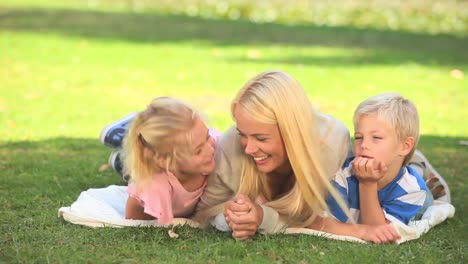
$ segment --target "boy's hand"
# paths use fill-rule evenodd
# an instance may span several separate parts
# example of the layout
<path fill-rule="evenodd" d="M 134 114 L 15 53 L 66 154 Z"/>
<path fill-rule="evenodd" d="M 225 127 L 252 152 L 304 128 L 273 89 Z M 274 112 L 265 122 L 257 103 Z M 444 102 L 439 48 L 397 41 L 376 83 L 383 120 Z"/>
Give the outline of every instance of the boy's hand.
<path fill-rule="evenodd" d="M 360 157 L 356 157 L 352 162 L 352 168 L 354 173 L 358 179 L 360 183 L 371 182 L 376 182 L 383 178 L 388 169 L 384 162 L 380 162 L 372 158 Z"/>
<path fill-rule="evenodd" d="M 364 231 L 364 233 L 362 239 L 366 241 L 371 242 L 378 244 L 387 243 L 396 243 L 398 239 L 402 238 L 401 237 L 398 233 L 391 225 L 387 224 L 386 224 L 374 226 L 368 225 L 363 225 Z"/>

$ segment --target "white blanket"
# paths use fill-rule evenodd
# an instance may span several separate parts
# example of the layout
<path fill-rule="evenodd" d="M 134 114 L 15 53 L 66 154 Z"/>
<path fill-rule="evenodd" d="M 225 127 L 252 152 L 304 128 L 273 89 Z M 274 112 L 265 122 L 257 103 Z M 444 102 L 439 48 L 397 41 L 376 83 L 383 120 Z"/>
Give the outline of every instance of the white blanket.
<path fill-rule="evenodd" d="M 93 227 L 119 227 L 146 226 L 167 227 L 154 220 L 133 220 L 125 219 L 125 206 L 127 198 L 126 186 L 120 186 L 112 185 L 108 187 L 97 189 L 91 189 L 82 192 L 76 201 L 69 207 L 61 207 L 58 211 L 58 216 L 71 223 L 76 224 Z M 402 237 L 397 243 L 401 243 L 418 238 L 434 226 L 454 216 L 455 209 L 451 204 L 439 202 L 435 202 L 435 204 L 429 207 L 420 221 L 411 221 L 408 226 L 401 223 L 391 223 Z M 291 234 L 297 234 L 299 233 L 324 237 L 332 239 L 364 243 L 367 243 L 360 239 L 352 237 L 335 235 L 319 231 L 303 228 L 287 228 L 284 233 Z M 175 218 L 170 225 L 188 225 L 195 228 L 199 228 L 199 224 L 189 219 L 181 218 Z"/>

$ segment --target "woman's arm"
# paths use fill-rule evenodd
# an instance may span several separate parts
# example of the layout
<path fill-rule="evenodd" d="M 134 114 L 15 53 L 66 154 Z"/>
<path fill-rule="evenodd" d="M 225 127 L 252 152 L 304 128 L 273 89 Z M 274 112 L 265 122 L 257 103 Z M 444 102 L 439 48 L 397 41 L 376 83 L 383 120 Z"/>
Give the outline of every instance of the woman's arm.
<path fill-rule="evenodd" d="M 214 226 L 222 231 L 226 231 L 226 224 L 222 215 L 227 203 L 234 198 L 239 189 L 242 172 L 242 163 L 244 154 L 239 142 L 238 132 L 235 127 L 231 127 L 222 137 L 216 146 L 215 159 L 216 164 L 215 171 L 209 175 L 208 182 L 200 201 L 197 206 L 196 213 L 194 220 L 199 221 L 202 225 L 211 222 Z M 261 223 L 255 230 L 252 235 L 258 230 L 260 233 L 275 233 L 285 228 L 287 224 L 287 218 L 281 216 L 272 208 L 262 205 L 257 209 L 261 208 L 264 215 L 263 219 L 260 219 Z M 246 221 L 241 219 L 238 221 Z M 256 223 L 256 220 L 251 223 Z"/>

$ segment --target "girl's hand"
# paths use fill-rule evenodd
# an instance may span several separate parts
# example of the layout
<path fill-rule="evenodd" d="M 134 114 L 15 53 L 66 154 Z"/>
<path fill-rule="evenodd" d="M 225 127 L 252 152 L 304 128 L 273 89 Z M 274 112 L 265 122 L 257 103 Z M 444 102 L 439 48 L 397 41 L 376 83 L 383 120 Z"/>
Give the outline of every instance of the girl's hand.
<path fill-rule="evenodd" d="M 383 178 L 388 169 L 384 162 L 380 162 L 372 158 L 356 157 L 352 162 L 352 166 L 353 172 L 361 183 L 370 182 L 376 182 L 382 178 Z"/>
<path fill-rule="evenodd" d="M 253 202 L 245 195 L 239 194 L 234 200 L 227 202 L 225 206 L 224 215 L 228 224 L 232 231 L 232 236 L 237 239 L 242 240 L 248 239 L 256 233 L 258 227 L 261 223 L 263 219 L 263 209 L 257 204 Z"/>

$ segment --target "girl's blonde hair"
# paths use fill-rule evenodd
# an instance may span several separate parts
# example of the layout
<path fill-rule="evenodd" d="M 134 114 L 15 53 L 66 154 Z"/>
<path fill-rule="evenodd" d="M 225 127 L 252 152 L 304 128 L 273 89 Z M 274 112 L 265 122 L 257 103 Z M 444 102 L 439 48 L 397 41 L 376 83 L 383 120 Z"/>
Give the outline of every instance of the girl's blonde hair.
<path fill-rule="evenodd" d="M 328 191 L 334 196 L 342 208 L 346 207 L 330 183 L 330 176 L 325 174 L 320 162 L 330 162 L 321 158 L 320 147 L 320 139 L 318 123 L 318 114 L 311 104 L 305 92 L 297 81 L 286 73 L 279 71 L 268 71 L 258 75 L 244 85 L 233 101 L 231 107 L 232 114 L 240 106 L 246 112 L 255 120 L 259 122 L 278 126 L 295 179 L 292 189 L 279 198 L 273 196 L 272 191 L 268 187 L 266 174 L 258 170 L 252 158 L 247 155 L 243 155 L 243 169 L 239 192 L 248 195 L 250 199 L 255 200 L 258 196 L 263 195 L 267 201 L 266 205 L 276 210 L 281 214 L 289 216 L 290 225 L 303 226 L 310 224 L 318 213 L 325 211 L 329 212 L 325 199 Z"/>
<path fill-rule="evenodd" d="M 376 113 L 379 118 L 389 123 L 390 127 L 393 128 L 398 140 L 402 142 L 409 137 L 414 137 L 414 145 L 412 150 L 405 158 L 402 165 L 405 165 L 409 162 L 413 155 L 419 140 L 419 115 L 416 106 L 409 100 L 404 98 L 397 93 L 381 93 L 383 94 L 376 95 L 365 100 L 359 104 L 354 113 L 353 120 L 355 128 L 362 116 Z"/>
<path fill-rule="evenodd" d="M 197 119 L 201 118 L 200 114 L 187 104 L 177 99 L 166 97 L 154 98 L 145 111 L 141 112 L 134 118 L 124 139 L 123 143 L 124 167 L 123 165 L 124 175 L 130 175 L 130 179 L 140 188 L 157 173 L 174 169 L 176 165 L 176 161 L 186 153 L 191 145 L 192 140 L 190 131 L 194 126 Z"/>

